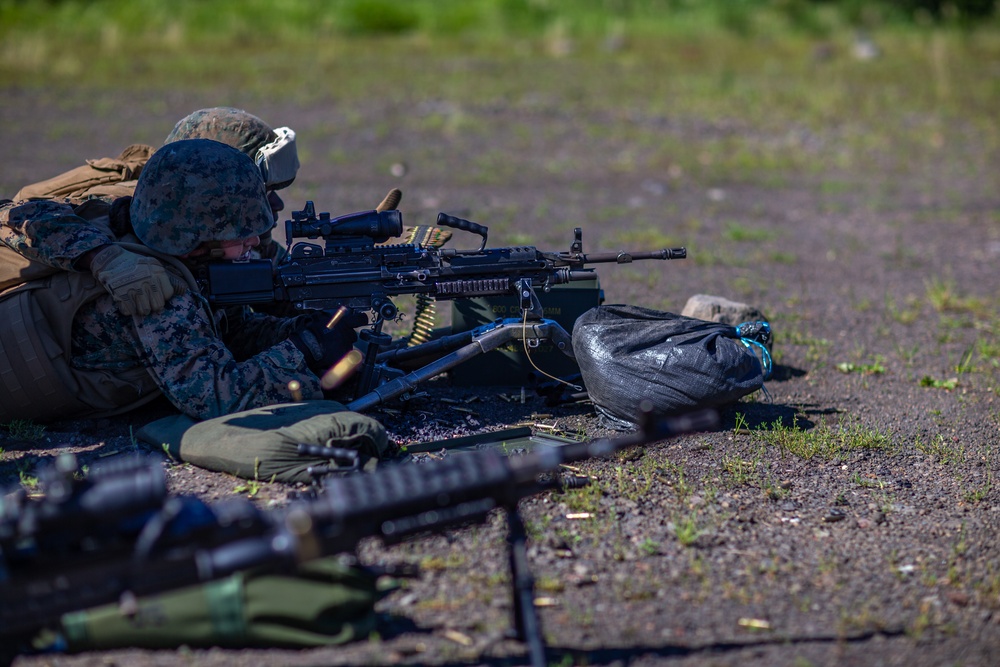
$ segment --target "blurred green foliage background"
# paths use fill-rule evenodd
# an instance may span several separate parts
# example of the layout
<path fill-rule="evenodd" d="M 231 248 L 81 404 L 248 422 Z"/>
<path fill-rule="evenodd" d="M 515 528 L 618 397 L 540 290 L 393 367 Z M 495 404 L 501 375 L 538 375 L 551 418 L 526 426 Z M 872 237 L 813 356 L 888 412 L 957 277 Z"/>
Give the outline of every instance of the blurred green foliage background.
<path fill-rule="evenodd" d="M 394 36 L 431 41 L 447 50 L 449 43 L 465 49 L 501 49 L 517 47 L 525 40 L 574 40 L 579 47 L 597 47 L 629 38 L 635 40 L 726 33 L 750 40 L 786 32 L 820 39 L 846 31 L 961 29 L 967 31 L 997 26 L 996 0 L 575 0 L 569 3 L 552 0 L 271 0 L 129 0 L 0 0 L 0 72 L 7 80 L 24 74 L 59 73 L 50 63 L 70 54 L 89 63 L 123 57 L 140 59 L 196 49 L 202 52 L 262 52 L 277 48 L 294 50 L 316 48 L 325 42 L 377 36 Z"/>
<path fill-rule="evenodd" d="M 869 183 L 857 170 L 940 173 L 945 168 L 978 181 L 989 155 L 1000 147 L 1000 21 L 994 0 L 419 0 L 0 0 L 0 87 L 43 90 L 62 106 L 85 98 L 88 115 L 103 115 L 116 107 L 93 90 L 135 90 L 131 126 L 138 139 L 165 135 L 163 124 L 196 107 L 230 103 L 280 118 L 286 108 L 302 109 L 303 156 L 343 170 L 339 178 L 371 179 L 357 167 L 356 152 L 367 149 L 379 157 L 370 168 L 384 174 L 393 159 L 383 147 L 394 142 L 432 180 L 439 177 L 440 151 L 469 141 L 476 167 L 448 176 L 494 182 L 529 178 L 525 163 L 570 180 L 587 160 L 573 158 L 569 146 L 591 146 L 609 173 L 676 172 L 703 182 L 757 182 L 774 186 L 815 176 L 831 194 Z M 33 132 L 48 143 L 75 133 L 58 125 Z M 498 124 L 490 111 L 499 107 L 520 113 L 518 124 Z M 319 156 L 309 150 L 328 133 L 340 148 Z M 530 161 L 524 157 L 553 140 L 565 147 Z M 142 135 L 146 115 L 162 124 Z M 945 149 L 963 156 L 946 165 L 941 156 Z M 11 173 L 8 188 L 33 177 Z M 8 102 L 9 132 L 18 125 Z"/>

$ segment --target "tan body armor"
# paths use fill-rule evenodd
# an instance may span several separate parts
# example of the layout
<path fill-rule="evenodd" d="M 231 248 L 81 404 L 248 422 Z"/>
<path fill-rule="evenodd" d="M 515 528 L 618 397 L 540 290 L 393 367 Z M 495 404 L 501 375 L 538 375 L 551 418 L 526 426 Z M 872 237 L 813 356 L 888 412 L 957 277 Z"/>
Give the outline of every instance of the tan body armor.
<path fill-rule="evenodd" d="M 25 419 L 41 422 L 77 417 L 117 414 L 137 407 L 157 397 L 160 393 L 151 374 L 142 367 L 119 372 L 74 369 L 70 362 L 71 338 L 73 318 L 81 306 L 108 293 L 89 273 L 60 272 L 45 278 L 31 281 L 0 294 L 0 362 L 0 420 Z"/>
<path fill-rule="evenodd" d="M 41 422 L 78 417 L 107 416 L 128 411 L 161 395 L 151 374 L 143 367 L 119 372 L 74 369 L 71 364 L 71 339 L 73 320 L 82 306 L 107 293 L 90 273 L 63 271 L 28 260 L 0 243 L 0 299 L 0 396 L 0 422 L 16 419 L 28 419 Z M 107 215 L 111 205 L 101 200 L 91 200 L 76 208 L 77 213 L 98 227 L 111 230 Z M 131 251 L 153 255 L 177 269 L 180 262 L 138 245 L 122 244 Z M 193 283 L 189 271 L 185 278 Z"/>
<path fill-rule="evenodd" d="M 112 197 L 131 196 L 143 167 L 154 151 L 153 147 L 142 144 L 134 144 L 129 146 L 116 158 L 102 158 L 86 160 L 86 164 L 44 181 L 23 187 L 14 197 L 14 202 L 29 199 L 69 199 L 76 202 L 95 196 Z"/>

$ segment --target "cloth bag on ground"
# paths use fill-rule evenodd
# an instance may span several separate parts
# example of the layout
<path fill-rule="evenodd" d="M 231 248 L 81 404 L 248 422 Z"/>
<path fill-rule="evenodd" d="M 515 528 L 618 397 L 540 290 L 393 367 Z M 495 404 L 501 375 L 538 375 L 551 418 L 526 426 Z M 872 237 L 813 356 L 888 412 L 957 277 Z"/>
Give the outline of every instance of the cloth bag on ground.
<path fill-rule="evenodd" d="M 639 419 L 638 406 L 643 399 L 651 401 L 655 411 L 665 414 L 678 414 L 695 409 L 725 405 L 762 388 L 764 377 L 761 361 L 741 340 L 736 327 L 630 305 L 604 305 L 588 310 L 575 323 L 572 335 L 573 351 L 588 393 L 603 423 L 619 430 L 634 429 Z"/>
<path fill-rule="evenodd" d="M 182 415 L 164 418 L 146 425 L 136 434 L 139 439 L 154 448 L 166 447 L 173 458 L 207 469 L 265 482 L 308 483 L 312 480 L 308 467 L 327 463 L 327 459 L 299 454 L 297 448 L 299 443 L 358 450 L 362 458 L 383 458 L 392 450 L 385 429 L 377 420 L 348 410 L 343 404 L 332 401 L 307 401 L 298 403 L 280 404 L 241 412 L 199 422 Z"/>
<path fill-rule="evenodd" d="M 126 615 L 117 603 L 63 615 L 61 633 L 67 651 L 72 652 L 130 647 L 152 648 L 203 647 L 277 647 L 300 648 L 335 645 L 367 637 L 377 624 L 374 605 L 382 596 L 373 573 L 330 557 L 306 563 L 293 574 L 277 574 L 255 571 L 241 573 L 216 581 L 138 600 L 136 608 Z"/>

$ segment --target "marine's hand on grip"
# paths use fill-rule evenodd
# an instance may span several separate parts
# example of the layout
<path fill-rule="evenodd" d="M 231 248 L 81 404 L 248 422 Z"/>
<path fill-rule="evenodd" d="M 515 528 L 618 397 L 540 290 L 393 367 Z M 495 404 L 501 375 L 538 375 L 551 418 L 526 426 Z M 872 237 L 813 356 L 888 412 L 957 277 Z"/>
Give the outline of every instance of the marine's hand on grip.
<path fill-rule="evenodd" d="M 307 365 L 316 375 L 321 376 L 348 353 L 352 350 L 358 337 L 353 327 L 358 320 L 352 315 L 335 323 L 333 327 L 328 327 L 324 320 L 330 319 L 320 314 L 308 319 L 304 327 L 290 336 L 289 340 L 303 353 Z"/>

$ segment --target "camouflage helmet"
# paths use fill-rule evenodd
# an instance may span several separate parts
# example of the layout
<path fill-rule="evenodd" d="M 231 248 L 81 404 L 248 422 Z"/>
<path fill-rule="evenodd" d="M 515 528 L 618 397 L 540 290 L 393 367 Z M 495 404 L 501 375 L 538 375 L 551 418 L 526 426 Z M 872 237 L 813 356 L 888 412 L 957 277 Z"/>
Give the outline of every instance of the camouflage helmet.
<path fill-rule="evenodd" d="M 201 138 L 218 141 L 236 148 L 250 157 L 257 165 L 269 189 L 280 189 L 291 184 L 299 168 L 294 131 L 286 127 L 274 129 L 258 117 L 243 110 L 230 107 L 214 107 L 195 111 L 179 121 L 165 140 L 164 145 L 180 140 Z"/>
<path fill-rule="evenodd" d="M 260 235 L 271 229 L 273 220 L 264 184 L 253 161 L 236 149 L 220 142 L 204 139 L 188 139 L 166 144 L 153 154 L 142 171 L 130 206 L 130 216 L 135 233 L 148 247 L 167 254 L 179 256 L 191 252 L 204 242 L 238 240 Z"/>

